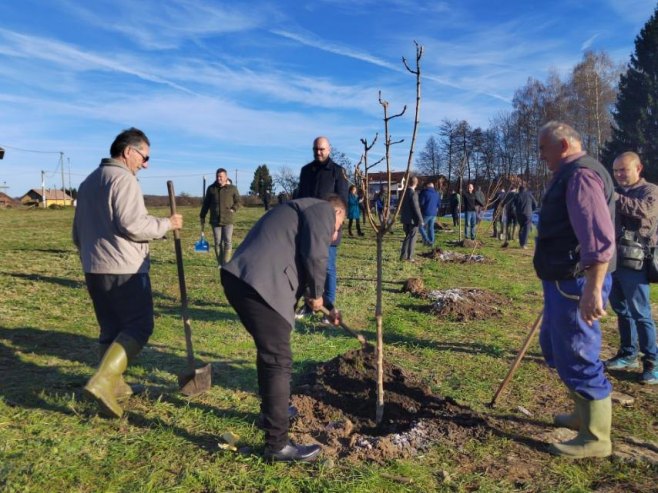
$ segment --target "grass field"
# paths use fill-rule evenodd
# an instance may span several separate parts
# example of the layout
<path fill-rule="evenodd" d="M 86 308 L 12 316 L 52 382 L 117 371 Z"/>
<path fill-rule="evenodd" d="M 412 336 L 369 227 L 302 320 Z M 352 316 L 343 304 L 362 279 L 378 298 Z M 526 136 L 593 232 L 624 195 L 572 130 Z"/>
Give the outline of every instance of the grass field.
<path fill-rule="evenodd" d="M 401 227 L 386 239 L 384 271 L 384 302 L 386 358 L 425 381 L 436 394 L 450 397 L 490 420 L 491 434 L 454 447 L 441 443 L 417 457 L 384 463 L 322 461 L 312 464 L 266 464 L 260 457 L 263 437 L 254 424 L 258 409 L 254 346 L 223 296 L 213 255 L 194 254 L 193 245 L 198 238 L 198 209 L 181 208 L 188 226 L 182 233 L 191 322 L 198 362 L 213 362 L 213 387 L 208 393 L 189 399 L 177 393 L 176 375 L 186 367 L 173 239 L 152 242 L 152 277 L 157 325 L 150 343 L 127 373 L 127 381 L 146 383 L 149 392 L 126 402 L 126 415 L 118 421 L 99 418 L 93 405 L 82 399 L 81 388 L 97 363 L 97 327 L 76 252 L 69 238 L 73 210 L 0 210 L 0 491 L 11 492 L 179 491 L 184 492 L 229 491 L 349 492 L 442 491 L 657 491 L 658 467 L 642 462 L 630 462 L 615 458 L 574 462 L 548 455 L 543 448 L 545 435 L 551 432 L 551 413 L 567 406 L 566 394 L 556 375 L 543 366 L 536 341 L 495 410 L 487 406 L 541 307 L 541 289 L 531 267 L 531 250 L 504 249 L 484 232 L 489 223 L 482 223 L 483 253 L 491 263 L 462 265 L 421 259 L 415 264 L 398 262 Z M 338 303 L 348 324 L 374 339 L 375 268 L 373 232 L 367 231 L 366 238 L 346 238 L 340 248 Z M 403 280 L 420 275 L 428 288 L 475 287 L 492 290 L 508 298 L 498 317 L 467 322 L 440 319 L 421 309 L 427 302 L 400 291 Z M 613 373 L 613 386 L 637 399 L 632 407 L 613 407 L 613 439 L 616 445 L 626 437 L 658 441 L 658 389 L 638 386 L 629 372 Z M 341 331 L 309 325 L 293 332 L 294 373 L 358 347 L 358 342 Z M 250 447 L 254 454 L 239 454 L 218 449 L 219 436 L 228 430 L 240 436 L 240 445 Z M 604 320 L 604 358 L 617 350 L 616 319 L 612 313 Z M 239 243 L 262 210 L 241 209 L 233 240 Z M 439 246 L 444 247 L 457 233 L 438 233 Z M 166 209 L 153 209 L 152 214 L 166 216 Z"/>

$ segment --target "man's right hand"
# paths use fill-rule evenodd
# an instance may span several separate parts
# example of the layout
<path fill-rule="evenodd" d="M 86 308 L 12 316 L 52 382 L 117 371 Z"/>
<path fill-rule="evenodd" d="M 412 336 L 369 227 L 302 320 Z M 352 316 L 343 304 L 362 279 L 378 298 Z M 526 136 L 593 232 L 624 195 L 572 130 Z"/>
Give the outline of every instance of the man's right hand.
<path fill-rule="evenodd" d="M 323 299 L 324 298 L 321 297 L 317 298 L 306 298 L 306 302 L 307 304 L 312 310 L 314 312 L 320 311 L 323 305 Z"/>
<path fill-rule="evenodd" d="M 183 225 L 183 216 L 180 214 L 174 214 L 169 218 L 170 220 L 170 229 L 174 230 L 178 229 L 182 229 Z"/>

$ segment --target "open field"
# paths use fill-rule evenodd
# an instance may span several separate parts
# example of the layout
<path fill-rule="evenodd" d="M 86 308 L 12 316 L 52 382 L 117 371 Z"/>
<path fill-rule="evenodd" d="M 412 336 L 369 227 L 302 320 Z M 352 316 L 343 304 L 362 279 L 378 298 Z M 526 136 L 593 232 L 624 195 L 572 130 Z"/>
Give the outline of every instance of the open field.
<path fill-rule="evenodd" d="M 450 397 L 484 418 L 486 433 L 455 444 L 443 439 L 418 456 L 379 463 L 340 460 L 295 465 L 267 464 L 261 460 L 262 436 L 254 424 L 258 412 L 254 345 L 223 296 L 213 255 L 194 254 L 192 246 L 198 238 L 198 209 L 181 207 L 188 225 L 182 233 L 191 321 L 198 363 L 213 362 L 213 389 L 190 400 L 177 393 L 176 376 L 186 365 L 173 239 L 152 242 L 152 276 L 157 324 L 151 342 L 127 373 L 127 381 L 147 384 L 147 394 L 127 400 L 124 419 L 112 421 L 96 416 L 95 407 L 82 399 L 81 388 L 97 363 L 96 324 L 77 255 L 69 237 L 73 210 L 0 210 L 0 491 L 12 492 L 179 491 L 183 492 L 238 491 L 372 492 L 377 491 L 565 491 L 646 492 L 658 489 L 658 466 L 614 458 L 573 462 L 546 454 L 543 443 L 552 435 L 551 414 L 567 406 L 566 393 L 555 374 L 544 367 L 536 340 L 495 410 L 487 406 L 542 306 L 541 289 L 531 267 L 531 250 L 505 249 L 487 234 L 484 222 L 479 236 L 486 242 L 480 251 L 490 262 L 479 264 L 446 263 L 418 257 L 416 264 L 398 262 L 401 227 L 386 239 L 384 285 L 386 358 L 426 383 L 437 396 Z M 339 278 L 338 301 L 346 322 L 374 341 L 375 266 L 373 233 L 366 228 L 366 238 L 345 238 L 339 250 L 338 267 Z M 401 292 L 402 283 L 411 276 L 421 277 L 428 289 L 473 287 L 491 290 L 505 298 L 496 317 L 462 322 L 427 312 L 428 301 Z M 655 443 L 658 439 L 658 388 L 638 386 L 633 373 L 620 371 L 612 374 L 613 387 L 636 398 L 633 406 L 613 408 L 613 440 L 616 446 L 629 436 Z M 292 338 L 296 376 L 315 364 L 360 347 L 357 341 L 342 331 L 311 323 L 297 326 Z M 617 346 L 616 320 L 611 311 L 604 321 L 604 357 L 612 356 Z M 228 430 L 240 436 L 240 444 L 255 452 L 242 454 L 219 449 L 220 436 Z M 234 238 L 237 245 L 262 209 L 241 209 Z M 445 242 L 458 238 L 456 233 L 436 233 L 440 247 L 465 252 Z M 156 215 L 168 215 L 165 208 L 150 210 Z M 418 242 L 417 253 L 428 250 Z"/>

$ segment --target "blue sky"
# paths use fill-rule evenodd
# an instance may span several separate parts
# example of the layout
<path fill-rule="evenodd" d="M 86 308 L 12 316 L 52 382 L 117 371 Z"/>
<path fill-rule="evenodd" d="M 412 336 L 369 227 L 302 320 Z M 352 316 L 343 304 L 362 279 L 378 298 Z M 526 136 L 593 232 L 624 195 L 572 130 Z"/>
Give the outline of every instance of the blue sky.
<path fill-rule="evenodd" d="M 605 50 L 618 62 L 628 62 L 635 38 L 656 7 L 656 0 L 554 0 L 547 2 L 462 0 L 324 0 L 304 1 L 135 0 L 23 0 L 0 2 L 0 143 L 7 151 L 0 163 L 0 184 L 6 183 L 8 195 L 17 196 L 41 184 L 41 170 L 46 171 L 46 186 L 61 187 L 58 151 L 64 152 L 65 180 L 75 187 L 109 154 L 109 146 L 119 130 L 132 126 L 143 129 L 151 140 L 151 166 L 138 174 L 144 193 L 166 195 L 166 179 L 173 179 L 178 193 L 201 194 L 203 175 L 212 181 L 216 167 L 226 167 L 242 193 L 246 193 L 256 167 L 265 162 L 274 175 L 283 165 L 295 171 L 312 159 L 312 138 L 327 135 L 335 147 L 357 162 L 361 151 L 360 139 L 382 131 L 382 112 L 377 100 L 379 89 L 395 113 L 408 104 L 408 116 L 393 123 L 393 139 L 410 139 L 416 81 L 401 65 L 401 56 L 415 60 L 414 39 L 424 46 L 421 122 L 417 153 L 443 118 L 468 120 L 472 125 L 486 127 L 497 112 L 510 110 L 513 93 L 531 77 L 544 80 L 552 67 L 564 76 L 582 57 L 584 49 Z M 394 154 L 393 168 L 404 169 L 408 146 L 405 142 Z"/>

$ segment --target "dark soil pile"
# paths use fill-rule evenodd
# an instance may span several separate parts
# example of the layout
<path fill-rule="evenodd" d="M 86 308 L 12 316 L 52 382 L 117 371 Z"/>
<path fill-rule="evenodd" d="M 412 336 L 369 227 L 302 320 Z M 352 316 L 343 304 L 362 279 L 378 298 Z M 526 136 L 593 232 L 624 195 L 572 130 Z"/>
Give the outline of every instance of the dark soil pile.
<path fill-rule="evenodd" d="M 434 442 L 444 440 L 457 447 L 469 440 L 483 438 L 489 433 L 486 420 L 450 399 L 433 395 L 428 387 L 403 370 L 385 362 L 384 372 L 385 405 L 382 423 L 377 427 L 375 420 L 376 386 L 376 362 L 374 348 L 369 348 L 351 351 L 344 355 L 317 366 L 309 373 L 303 376 L 292 397 L 292 404 L 297 407 L 299 414 L 291 429 L 292 438 L 303 443 L 313 440 L 323 444 L 323 456 L 362 460 L 383 461 L 396 458 L 413 456 L 425 450 Z"/>

